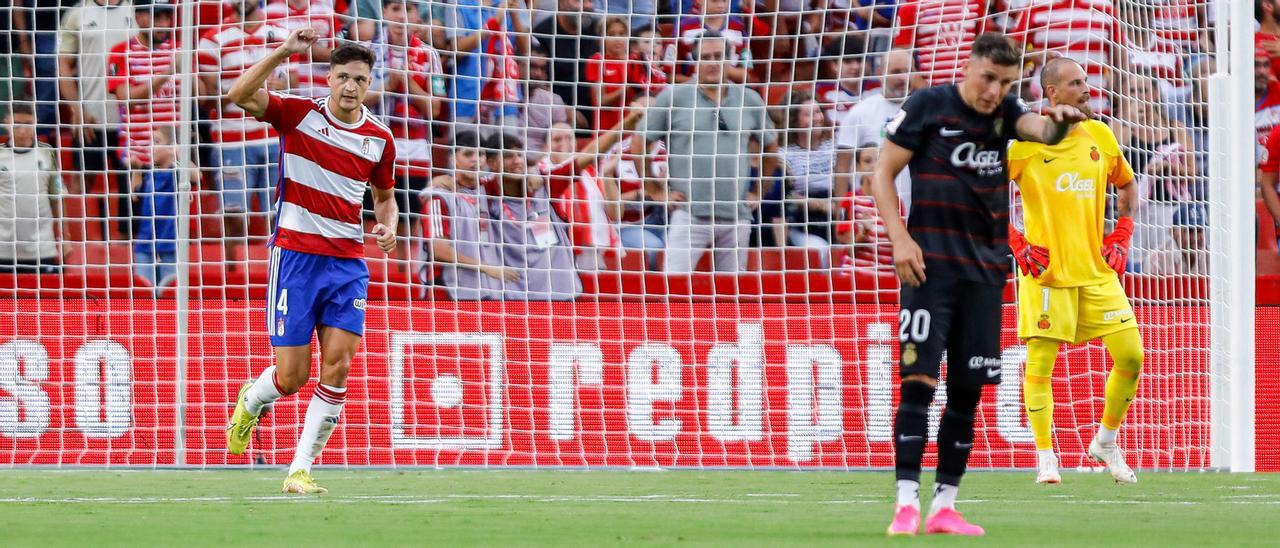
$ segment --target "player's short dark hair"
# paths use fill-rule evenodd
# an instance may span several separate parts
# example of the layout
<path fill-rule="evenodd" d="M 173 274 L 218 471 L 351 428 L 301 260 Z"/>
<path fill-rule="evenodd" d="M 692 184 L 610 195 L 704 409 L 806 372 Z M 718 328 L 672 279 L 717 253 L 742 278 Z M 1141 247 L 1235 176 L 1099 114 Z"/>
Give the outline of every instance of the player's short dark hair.
<path fill-rule="evenodd" d="M 464 129 L 456 132 L 454 136 L 453 143 L 455 151 L 466 149 L 473 149 L 480 148 L 481 143 L 481 139 L 478 131 L 473 129 Z"/>
<path fill-rule="evenodd" d="M 524 150 L 524 141 L 512 133 L 500 132 L 495 132 L 485 140 L 485 148 L 489 149 L 495 154 L 500 154 L 506 152 L 518 152 Z"/>
<path fill-rule="evenodd" d="M 693 51 L 692 51 L 695 61 L 700 61 L 702 44 L 708 41 L 716 40 L 725 41 L 725 36 L 717 30 L 707 28 L 702 32 L 694 43 Z"/>
<path fill-rule="evenodd" d="M 1021 60 L 1020 53 L 1011 39 L 999 33 L 988 32 L 980 35 L 975 39 L 971 49 L 971 58 L 984 58 L 997 65 L 1004 66 L 1014 66 L 1019 64 Z"/>
<path fill-rule="evenodd" d="M 861 37 L 854 35 L 845 35 L 834 40 L 825 47 L 822 53 L 823 60 L 839 63 L 850 57 L 855 57 L 861 59 L 866 53 L 866 47 L 865 42 Z"/>
<path fill-rule="evenodd" d="M 32 103 L 24 101 L 13 101 L 8 113 L 9 115 L 20 114 L 29 115 L 33 117 L 35 116 L 35 109 Z"/>
<path fill-rule="evenodd" d="M 330 66 L 344 65 L 351 62 L 358 61 L 366 63 L 371 69 L 374 67 L 375 57 L 372 51 L 366 47 L 355 43 L 348 42 L 341 45 L 334 49 L 331 55 Z"/>
<path fill-rule="evenodd" d="M 1061 83 L 1061 74 L 1064 67 L 1067 63 L 1079 65 L 1079 63 L 1073 59 L 1066 57 L 1057 57 L 1048 60 L 1042 68 L 1039 78 L 1041 88 L 1045 89 L 1050 85 L 1056 85 Z"/>

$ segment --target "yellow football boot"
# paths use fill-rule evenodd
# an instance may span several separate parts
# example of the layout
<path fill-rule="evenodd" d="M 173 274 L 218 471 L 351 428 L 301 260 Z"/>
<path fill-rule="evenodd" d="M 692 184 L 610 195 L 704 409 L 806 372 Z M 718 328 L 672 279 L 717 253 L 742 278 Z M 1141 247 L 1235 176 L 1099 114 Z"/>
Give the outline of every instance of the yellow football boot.
<path fill-rule="evenodd" d="M 246 394 L 252 386 L 253 382 L 246 382 L 241 387 L 238 393 L 235 409 L 226 430 L 226 440 L 228 452 L 233 455 L 238 455 L 245 452 L 249 443 L 252 433 L 259 421 L 259 416 L 252 415 L 247 411 L 245 403 Z"/>

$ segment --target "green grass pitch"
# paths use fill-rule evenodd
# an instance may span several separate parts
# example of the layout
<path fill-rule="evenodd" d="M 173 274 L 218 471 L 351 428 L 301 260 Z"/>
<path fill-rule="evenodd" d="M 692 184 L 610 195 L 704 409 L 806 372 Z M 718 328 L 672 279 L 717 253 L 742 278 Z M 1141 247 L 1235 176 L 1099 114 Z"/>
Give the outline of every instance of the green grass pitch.
<path fill-rule="evenodd" d="M 562 546 L 629 545 L 818 546 L 981 544 L 1003 546 L 1239 546 L 1280 544 L 1274 532 L 1280 521 L 1280 475 L 1237 475 L 1221 473 L 1140 473 L 1140 484 L 1119 487 L 1103 474 L 1067 473 L 1061 486 L 1036 486 L 1031 472 L 976 472 L 965 478 L 959 509 L 989 531 L 984 539 L 938 538 L 884 539 L 891 510 L 892 474 L 879 472 L 622 471 L 456 470 L 403 471 L 318 469 L 315 477 L 331 491 L 321 496 L 285 496 L 278 493 L 283 471 L 66 471 L 13 469 L 0 471 L 0 546 L 296 546 L 401 545 Z"/>

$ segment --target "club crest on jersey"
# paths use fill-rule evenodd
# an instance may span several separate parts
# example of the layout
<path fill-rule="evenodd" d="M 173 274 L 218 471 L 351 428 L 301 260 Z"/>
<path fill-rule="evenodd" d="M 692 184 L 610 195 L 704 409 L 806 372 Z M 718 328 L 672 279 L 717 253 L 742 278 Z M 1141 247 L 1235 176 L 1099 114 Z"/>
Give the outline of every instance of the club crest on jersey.
<path fill-rule="evenodd" d="M 1039 319 L 1037 323 L 1037 327 L 1042 330 L 1047 330 L 1051 328 L 1051 323 L 1048 314 L 1042 314 Z"/>
<path fill-rule="evenodd" d="M 361 152 L 364 155 L 368 155 L 370 151 L 372 143 L 370 138 L 366 137 L 363 141 Z"/>
<path fill-rule="evenodd" d="M 1097 147 L 1091 147 L 1090 158 L 1095 162 L 1100 161 L 1100 154 Z"/>
<path fill-rule="evenodd" d="M 918 358 L 918 354 L 915 343 L 909 343 L 904 346 L 902 353 L 902 364 L 909 367 L 915 364 Z"/>

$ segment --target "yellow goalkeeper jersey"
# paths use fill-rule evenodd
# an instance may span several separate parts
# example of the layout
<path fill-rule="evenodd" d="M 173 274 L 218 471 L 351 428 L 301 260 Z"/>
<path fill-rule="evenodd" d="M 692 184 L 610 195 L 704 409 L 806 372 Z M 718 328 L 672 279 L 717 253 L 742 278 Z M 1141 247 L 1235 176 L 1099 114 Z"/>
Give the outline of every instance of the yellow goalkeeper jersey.
<path fill-rule="evenodd" d="M 1049 268 L 1037 281 L 1046 287 L 1076 287 L 1100 283 L 1116 276 L 1103 259 L 1100 251 L 1103 239 L 1107 183 L 1123 187 L 1133 181 L 1134 173 L 1122 154 L 1115 136 L 1107 125 L 1093 119 L 1075 125 L 1063 141 L 1053 146 L 1016 140 L 1011 146 L 1008 155 L 1008 177 L 1020 187 L 1025 234 L 1030 243 L 1048 248 L 1050 256 Z"/>

